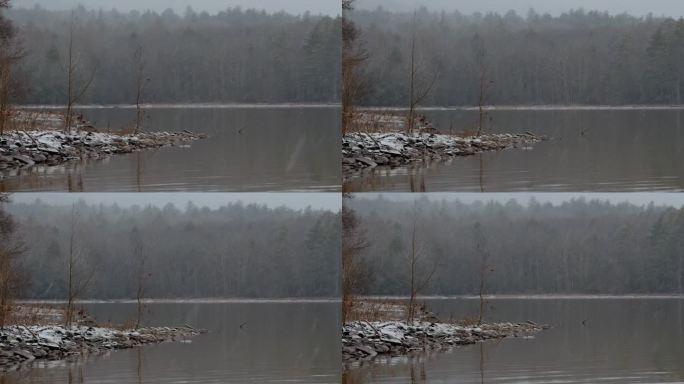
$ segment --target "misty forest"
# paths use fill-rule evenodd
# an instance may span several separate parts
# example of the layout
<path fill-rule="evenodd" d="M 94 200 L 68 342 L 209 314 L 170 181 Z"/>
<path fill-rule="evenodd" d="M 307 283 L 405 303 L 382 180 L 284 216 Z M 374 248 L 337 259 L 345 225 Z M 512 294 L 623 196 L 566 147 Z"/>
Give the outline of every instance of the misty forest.
<path fill-rule="evenodd" d="M 11 214 L 16 238 L 24 244 L 23 251 L 16 258 L 16 268 L 23 278 L 17 296 L 26 299 L 47 299 L 66 300 L 70 274 L 75 287 L 84 286 L 78 299 L 133 299 L 139 286 L 144 287 L 144 298 L 254 298 L 333 297 L 338 293 L 340 230 L 338 213 L 310 209 L 300 210 L 233 203 L 217 209 L 196 206 L 191 203 L 186 207 L 178 208 L 172 205 L 122 208 L 116 205 L 90 205 L 80 202 L 67 206 L 50 205 L 37 201 L 32 204 L 10 204 L 5 209 Z"/>
<path fill-rule="evenodd" d="M 532 200 L 527 204 L 513 200 L 506 203 L 492 202 L 464 203 L 457 201 L 418 199 L 417 203 L 365 198 L 358 196 L 346 201 L 347 209 L 352 209 L 356 217 L 355 242 L 362 236 L 364 247 L 357 249 L 356 273 L 359 281 L 354 287 L 357 293 L 372 295 L 409 295 L 411 260 L 415 260 L 414 279 L 426 282 L 422 295 L 475 295 L 480 293 L 480 284 L 484 281 L 485 294 L 684 294 L 684 209 L 652 205 L 644 206 L 595 200 L 573 199 L 557 206 Z M 411 255 L 415 243 L 415 257 Z M 411 235 L 415 224 L 415 237 Z"/>
<path fill-rule="evenodd" d="M 22 91 L 17 97 L 19 102 L 34 104 L 63 104 L 67 98 L 67 80 L 65 76 L 71 25 L 74 29 L 74 48 L 79 54 L 79 82 L 85 82 L 92 74 L 93 81 L 80 103 L 107 104 L 131 104 L 136 100 L 137 58 L 141 49 L 144 53 L 147 78 L 145 103 L 222 102 L 264 103 L 299 102 L 331 103 L 339 100 L 340 56 L 340 19 L 308 14 L 298 15 L 232 8 L 215 14 L 194 11 L 189 7 L 182 16 L 169 9 L 161 13 L 133 11 L 125 14 L 114 10 L 89 10 L 81 6 L 71 11 L 53 11 L 36 7 L 31 9 L 11 8 L 5 14 L 14 24 L 25 55 L 19 63 L 16 76 L 21 79 Z"/>
<path fill-rule="evenodd" d="M 505 14 L 462 14 L 458 12 L 441 12 L 420 8 L 415 13 L 395 12 L 380 8 L 372 11 L 358 9 L 348 10 L 345 16 L 356 30 L 348 36 L 350 56 L 359 60 L 351 64 L 358 88 L 356 103 L 362 105 L 385 106 L 408 106 L 408 95 L 416 91 L 409 87 L 429 89 L 421 105 L 450 106 L 473 106 L 483 102 L 490 105 L 570 105 L 681 104 L 684 87 L 684 20 L 652 16 L 636 17 L 626 14 L 613 15 L 597 11 L 575 10 L 556 16 L 529 11 L 527 15 L 519 15 L 512 11 Z"/>

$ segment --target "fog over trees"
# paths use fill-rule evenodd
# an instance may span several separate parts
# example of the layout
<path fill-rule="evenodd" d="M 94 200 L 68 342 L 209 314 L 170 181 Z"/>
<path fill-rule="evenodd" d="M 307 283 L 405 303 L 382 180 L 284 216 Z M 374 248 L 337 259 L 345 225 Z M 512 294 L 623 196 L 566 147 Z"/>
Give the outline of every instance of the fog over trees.
<path fill-rule="evenodd" d="M 145 86 L 145 102 L 336 102 L 340 96 L 341 21 L 339 17 L 285 14 L 235 8 L 212 14 L 187 10 L 182 16 L 169 9 L 161 13 L 132 11 L 127 13 L 79 8 L 74 9 L 74 49 L 81 63 L 83 77 L 89 77 L 91 72 L 95 72 L 93 84 L 83 98 L 82 103 L 112 103 L 135 104 L 139 66 L 136 62 L 136 51 L 145 50 L 145 72 L 150 80 Z M 70 26 L 73 12 L 37 8 L 29 9 L 13 8 L 6 13 L 14 22 L 28 55 L 20 63 L 28 90 L 21 102 L 39 104 L 65 104 L 67 99 L 67 66 Z"/>
<path fill-rule="evenodd" d="M 684 209 L 651 205 L 639 206 L 628 203 L 615 204 L 607 201 L 576 199 L 557 205 L 530 200 L 529 205 L 515 201 L 490 203 L 419 199 L 415 209 L 413 201 L 394 201 L 386 199 L 368 199 L 359 196 L 344 202 L 357 213 L 361 233 L 370 241 L 362 255 L 367 271 L 373 278 L 359 293 L 381 295 L 409 295 L 413 223 L 416 207 L 419 213 L 416 238 L 424 258 L 421 268 L 430 269 L 436 266 L 436 271 L 430 283 L 422 293 L 426 295 L 475 295 L 479 293 L 483 250 L 487 250 L 486 294 L 660 294 L 684 293 Z"/>
<path fill-rule="evenodd" d="M 51 205 L 39 202 L 9 204 L 6 208 L 16 224 L 16 231 L 26 245 L 20 266 L 28 279 L 20 297 L 28 299 L 67 299 L 69 260 L 73 259 L 73 280 L 83 282 L 94 272 L 92 279 L 78 299 L 135 299 L 144 283 L 144 298 L 198 298 L 215 297 L 272 298 L 295 297 L 333 297 L 339 295 L 340 214 L 326 210 L 271 208 L 261 205 L 236 203 L 213 209 L 190 204 L 182 209 L 170 204 L 160 208 L 155 206 L 124 208 L 109 204 L 89 205 L 82 201 L 73 205 Z"/>
<path fill-rule="evenodd" d="M 6 11 L 11 5 L 10 0 L 0 0 L 0 134 L 4 133 L 7 123 L 11 104 L 18 96 L 21 92 L 22 88 L 20 71 L 17 68 L 17 63 L 22 57 L 24 53 L 20 43 L 17 38 L 17 30 L 11 20 L 6 17 Z"/>
<path fill-rule="evenodd" d="M 426 76 L 438 75 L 437 83 L 423 105 L 453 106 L 478 105 L 480 95 L 482 66 L 487 68 L 488 89 L 486 103 L 494 105 L 587 104 L 681 104 L 684 87 L 684 19 L 661 18 L 651 16 L 637 17 L 579 10 L 570 11 L 557 16 L 536 13 L 532 9 L 525 15 L 514 13 L 462 14 L 458 12 L 435 12 L 422 7 L 414 12 L 394 12 L 379 8 L 374 10 L 356 9 L 348 15 L 361 31 L 367 51 L 372 53 L 366 63 L 365 74 L 367 83 L 372 84 L 372 91 L 367 94 L 361 104 L 381 106 L 408 106 L 409 100 L 411 50 L 414 28 L 417 41 L 417 60 L 425 66 Z"/>

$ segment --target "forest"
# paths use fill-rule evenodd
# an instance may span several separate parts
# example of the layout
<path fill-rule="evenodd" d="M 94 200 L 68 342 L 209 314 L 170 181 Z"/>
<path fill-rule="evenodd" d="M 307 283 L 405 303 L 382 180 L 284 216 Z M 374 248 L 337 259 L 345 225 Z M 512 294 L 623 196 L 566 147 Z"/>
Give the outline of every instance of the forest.
<path fill-rule="evenodd" d="M 575 199 L 556 205 L 535 201 L 481 202 L 465 203 L 457 201 L 421 198 L 415 201 L 395 201 L 385 198 L 369 199 L 356 194 L 353 199 L 346 199 L 345 212 L 353 211 L 356 218 L 354 244 L 364 244 L 357 248 L 357 274 L 363 278 L 354 286 L 357 294 L 380 295 L 409 295 L 411 277 L 425 283 L 420 295 L 479 295 L 481 282 L 485 294 L 684 294 L 684 209 L 651 204 L 644 206 L 595 200 Z"/>
<path fill-rule="evenodd" d="M 362 63 L 356 74 L 364 90 L 359 95 L 357 104 L 368 106 L 408 106 L 410 95 L 422 90 L 429 91 L 421 104 L 427 106 L 528 105 L 593 105 L 682 104 L 684 65 L 684 21 L 651 16 L 635 17 L 625 14 L 614 15 L 595 11 L 573 10 L 558 16 L 537 13 L 533 10 L 523 17 L 512 11 L 505 14 L 470 14 L 439 12 L 421 8 L 414 13 L 398 12 L 378 8 L 374 10 L 346 10 L 345 20 L 357 29 L 351 39 L 355 45 L 348 48 Z"/>
<path fill-rule="evenodd" d="M 138 288 L 142 287 L 144 298 L 234 298 L 334 297 L 338 294 L 340 227 L 340 214 L 325 210 L 276 208 L 252 204 L 231 203 L 217 209 L 197 206 L 191 203 L 181 209 L 172 205 L 123 208 L 115 204 L 90 205 L 82 201 L 72 205 L 50 205 L 37 201 L 31 204 L 5 203 L 4 217 L 11 215 L 16 237 L 23 245 L 23 251 L 15 257 L 16 268 L 24 278 L 17 296 L 26 299 L 66 299 L 68 292 L 80 291 L 77 299 L 135 299 Z"/>
<path fill-rule="evenodd" d="M 145 80 L 143 103 L 188 103 L 195 102 L 218 103 L 331 103 L 339 100 L 340 66 L 340 18 L 307 14 L 268 13 L 251 9 L 231 8 L 215 14 L 193 11 L 190 7 L 182 16 L 169 9 L 161 13 L 132 11 L 126 14 L 112 10 L 91 10 L 80 6 L 72 12 L 47 10 L 37 7 L 31 9 L 11 8 L 4 13 L 14 24 L 25 55 L 17 66 L 23 90 L 15 101 L 31 104 L 64 104 L 67 100 L 69 57 L 79 64 L 73 82 L 79 85 L 93 81 L 80 103 L 103 104 L 135 104 L 140 68 L 144 69 Z M 73 48 L 69 56 L 70 42 Z"/>

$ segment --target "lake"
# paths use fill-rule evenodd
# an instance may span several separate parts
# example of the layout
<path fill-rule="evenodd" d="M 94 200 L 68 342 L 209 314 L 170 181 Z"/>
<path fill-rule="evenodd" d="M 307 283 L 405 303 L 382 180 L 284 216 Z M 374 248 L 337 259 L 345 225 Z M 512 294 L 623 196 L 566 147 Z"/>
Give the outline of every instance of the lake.
<path fill-rule="evenodd" d="M 449 352 L 436 352 L 392 359 L 351 367 L 345 373 L 345 383 L 585 383 L 684 383 L 684 298 L 658 299 L 640 298 L 548 299 L 497 299 L 489 301 L 488 321 L 532 321 L 552 325 L 552 329 L 539 334 L 533 339 L 510 339 L 457 348 Z M 478 299 L 444 299 L 427 301 L 430 308 L 444 318 L 457 318 L 477 314 Z"/>
<path fill-rule="evenodd" d="M 496 133 L 514 133 L 529 132 L 549 136 L 552 140 L 534 145 L 532 150 L 515 149 L 489 153 L 430 164 L 390 170 L 380 169 L 372 171 L 363 177 L 344 181 L 344 190 L 352 192 L 378 191 L 434 192 L 449 191 L 490 192 L 523 191 L 621 192 L 630 191 L 684 191 L 684 109 L 668 108 L 634 109 L 585 108 L 581 109 L 511 109 L 491 109 L 485 132 Z M 427 109 L 422 112 L 444 133 L 475 129 L 479 113 L 474 109 Z"/>
<path fill-rule="evenodd" d="M 339 383 L 341 354 L 340 336 L 339 301 L 288 301 L 248 302 L 157 303 L 147 304 L 146 325 L 181 326 L 185 324 L 208 329 L 210 333 L 193 338 L 191 343 L 171 343 L 111 352 L 103 356 L 92 356 L 71 362 L 36 363 L 34 368 L 0 377 L 1 384 L 37 383 L 255 383 L 278 382 L 317 383 Z M 131 303 L 84 304 L 85 309 L 99 321 L 123 322 L 135 317 L 136 305 Z"/>
<path fill-rule="evenodd" d="M 177 131 L 186 130 L 208 134 L 209 138 L 193 142 L 187 148 L 171 147 L 113 156 L 103 160 L 85 160 L 52 167 L 43 166 L 5 172 L 0 179 L 0 191 L 72 191 L 76 192 L 155 191 L 196 191 L 200 192 L 259 191 L 339 191 L 341 182 L 340 169 L 340 109 L 335 106 L 254 106 L 227 105 L 223 106 L 149 106 L 146 110 L 144 129 L 152 131 Z M 134 124 L 136 111 L 130 107 L 85 107 L 78 110 L 98 128 L 120 129 Z"/>

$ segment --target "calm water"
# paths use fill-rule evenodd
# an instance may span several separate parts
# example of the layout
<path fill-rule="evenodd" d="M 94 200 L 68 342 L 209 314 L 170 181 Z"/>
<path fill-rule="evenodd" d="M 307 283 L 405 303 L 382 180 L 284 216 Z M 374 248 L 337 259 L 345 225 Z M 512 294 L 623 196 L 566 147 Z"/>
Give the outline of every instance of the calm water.
<path fill-rule="evenodd" d="M 59 362 L 50 367 L 37 367 L 27 371 L 0 378 L 0 384 L 35 383 L 256 383 L 279 382 L 314 383 L 340 383 L 340 369 L 339 302 L 283 302 L 257 303 L 148 304 L 148 323 L 152 325 L 190 325 L 208 329 L 212 332 L 192 339 L 192 343 L 172 343 L 112 352 L 105 356 L 93 357 L 69 363 Z M 84 307 L 100 321 L 124 321 L 135 315 L 135 304 L 91 304 Z"/>
<path fill-rule="evenodd" d="M 199 107 L 159 107 L 147 108 L 146 129 L 156 131 L 179 131 L 184 129 L 209 134 L 209 139 L 192 142 L 188 148 L 174 147 L 116 156 L 103 160 L 78 162 L 54 167 L 39 167 L 4 173 L 4 180 L 0 180 L 0 190 L 11 191 L 43 190 L 72 191 L 322 191 L 340 191 L 340 113 L 339 108 L 323 106 L 285 107 L 249 106 Z M 130 108 L 89 108 L 80 111 L 98 127 L 123 128 L 135 121 L 135 110 Z"/>
<path fill-rule="evenodd" d="M 553 140 L 535 145 L 533 150 L 512 150 L 454 159 L 445 163 L 435 163 L 428 166 L 376 171 L 363 178 L 353 179 L 345 183 L 344 188 L 349 191 L 519 191 L 523 190 L 588 192 L 593 191 L 684 191 L 684 109 L 636 110 L 601 110 L 497 110 L 489 112 L 490 121 L 487 130 L 491 132 L 530 132 L 550 136 Z M 424 112 L 442 131 L 462 132 L 465 127 L 472 129 L 477 119 L 477 110 L 429 110 Z"/>
<path fill-rule="evenodd" d="M 345 383 L 664 383 L 684 383 L 684 299 L 500 299 L 490 301 L 489 319 L 503 321 L 524 321 L 529 320 L 552 325 L 553 329 L 539 334 L 533 339 L 511 339 L 458 348 L 450 352 L 414 356 L 410 358 L 399 358 L 349 368 L 345 375 Z M 459 318 L 477 313 L 478 300 L 428 300 L 429 305 L 442 316 Z"/>

